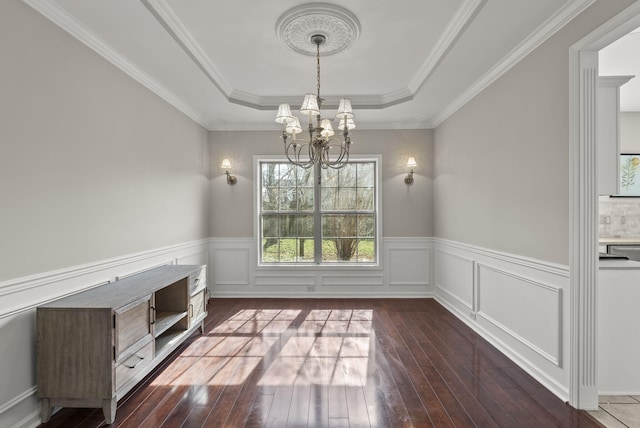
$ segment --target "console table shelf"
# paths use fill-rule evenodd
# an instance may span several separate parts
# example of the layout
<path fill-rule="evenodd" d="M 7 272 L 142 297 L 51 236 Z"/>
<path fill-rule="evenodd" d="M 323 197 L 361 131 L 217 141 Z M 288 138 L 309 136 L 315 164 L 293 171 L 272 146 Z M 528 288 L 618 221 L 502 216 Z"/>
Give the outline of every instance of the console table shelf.
<path fill-rule="evenodd" d="M 188 311 L 184 311 L 182 312 L 157 312 L 155 323 L 154 332 L 156 338 L 173 326 L 181 320 L 187 317 Z"/>
<path fill-rule="evenodd" d="M 156 339 L 156 355 L 167 353 L 174 349 L 176 345 L 180 343 L 186 333 L 185 331 L 172 331 L 170 330 Z"/>

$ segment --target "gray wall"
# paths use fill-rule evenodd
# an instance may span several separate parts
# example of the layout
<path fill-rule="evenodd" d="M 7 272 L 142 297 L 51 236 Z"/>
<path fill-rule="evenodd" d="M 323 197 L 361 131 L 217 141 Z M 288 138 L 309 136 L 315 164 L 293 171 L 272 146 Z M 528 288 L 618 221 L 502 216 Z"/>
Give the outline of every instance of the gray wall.
<path fill-rule="evenodd" d="M 4 57 L 0 71 L 0 228 L 0 281 L 8 279 L 207 237 L 207 131 L 192 121 L 89 49 L 52 24 L 20 0 L 2 1 L 0 13 L 0 51 Z"/>
<path fill-rule="evenodd" d="M 619 117 L 620 145 L 620 152 L 625 153 L 640 153 L 640 112 L 621 112 Z"/>
<path fill-rule="evenodd" d="M 608 0 L 597 2 L 548 40 L 451 117 L 435 129 L 435 236 L 566 265 L 569 260 L 569 47 L 633 1 L 627 0 Z"/>
<path fill-rule="evenodd" d="M 355 129 L 353 135 L 352 154 L 382 154 L 382 193 L 383 235 L 389 237 L 427 237 L 433 235 L 433 185 L 432 181 L 433 141 L 432 130 L 361 130 Z M 253 155 L 284 155 L 282 142 L 277 131 L 223 131 L 210 132 L 211 197 L 210 236 L 215 237 L 253 237 L 254 217 L 254 192 Z M 236 186 L 227 186 L 223 170 L 219 166 L 223 158 L 230 158 L 233 165 L 232 174 L 239 178 Z M 404 184 L 404 178 L 408 171 L 406 167 L 407 156 L 415 155 L 418 166 L 415 170 L 415 182 L 411 187 Z"/>

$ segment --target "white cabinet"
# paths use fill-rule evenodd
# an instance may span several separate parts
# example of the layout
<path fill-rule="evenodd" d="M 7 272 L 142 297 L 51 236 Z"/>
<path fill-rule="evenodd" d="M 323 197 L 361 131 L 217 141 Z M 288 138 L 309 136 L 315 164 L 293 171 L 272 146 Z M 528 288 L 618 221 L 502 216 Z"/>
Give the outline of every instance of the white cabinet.
<path fill-rule="evenodd" d="M 597 363 L 598 385 L 598 392 L 602 395 L 626 395 L 637 394 L 640 389 L 640 371 L 637 366 L 640 359 L 640 311 L 638 311 L 638 302 L 640 302 L 640 263 L 631 261 L 600 260 L 600 265 L 598 281 L 598 304 L 597 327 L 598 359 Z"/>
<path fill-rule="evenodd" d="M 633 76 L 600 76 L 600 87 L 598 95 L 598 191 L 599 195 L 610 195 L 618 193 L 619 144 L 619 100 L 620 86 L 629 81 Z"/>

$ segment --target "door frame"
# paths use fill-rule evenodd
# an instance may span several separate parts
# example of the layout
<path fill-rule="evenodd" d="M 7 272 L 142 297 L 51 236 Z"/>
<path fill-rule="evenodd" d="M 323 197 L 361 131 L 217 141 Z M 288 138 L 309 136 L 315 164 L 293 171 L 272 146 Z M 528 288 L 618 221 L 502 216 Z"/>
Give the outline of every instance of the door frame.
<path fill-rule="evenodd" d="M 597 328 L 598 231 L 597 104 L 598 82 L 598 51 L 640 26 L 640 1 L 637 1 L 587 35 L 570 48 L 570 97 L 569 136 L 570 140 L 569 155 L 569 187 L 570 205 L 569 209 L 570 241 L 569 249 L 571 305 L 570 329 L 571 333 L 570 354 L 571 363 L 569 393 L 569 402 L 574 408 L 591 410 L 598 408 L 597 358 L 598 345 Z"/>

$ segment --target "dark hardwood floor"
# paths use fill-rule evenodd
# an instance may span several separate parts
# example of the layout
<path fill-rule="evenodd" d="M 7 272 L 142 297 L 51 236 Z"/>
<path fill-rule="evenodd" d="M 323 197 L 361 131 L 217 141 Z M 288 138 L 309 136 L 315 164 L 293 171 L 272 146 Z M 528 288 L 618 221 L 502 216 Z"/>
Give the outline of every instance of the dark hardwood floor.
<path fill-rule="evenodd" d="M 561 401 L 432 299 L 289 299 L 213 299 L 209 301 L 205 335 L 195 335 L 133 391 L 119 401 L 115 426 L 122 427 L 483 427 L 603 427 L 586 412 L 576 410 Z M 45 427 L 97 427 L 105 425 L 100 409 L 62 409 Z"/>

